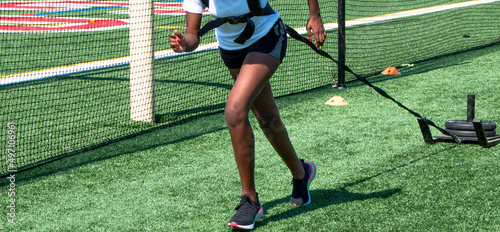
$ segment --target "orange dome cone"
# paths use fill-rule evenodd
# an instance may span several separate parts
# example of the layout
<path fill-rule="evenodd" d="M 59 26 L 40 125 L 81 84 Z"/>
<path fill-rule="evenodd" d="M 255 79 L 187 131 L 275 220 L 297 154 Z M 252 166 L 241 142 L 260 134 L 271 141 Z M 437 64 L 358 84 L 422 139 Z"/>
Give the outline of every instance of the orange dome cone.
<path fill-rule="evenodd" d="M 381 74 L 386 75 L 400 75 L 401 73 L 394 67 L 388 67 L 388 68 L 384 70 Z"/>

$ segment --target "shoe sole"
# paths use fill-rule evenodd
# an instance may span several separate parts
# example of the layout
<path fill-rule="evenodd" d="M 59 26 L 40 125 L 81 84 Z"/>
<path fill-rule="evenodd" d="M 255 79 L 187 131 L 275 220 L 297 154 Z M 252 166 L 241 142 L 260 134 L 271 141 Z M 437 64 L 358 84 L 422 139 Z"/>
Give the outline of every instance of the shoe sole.
<path fill-rule="evenodd" d="M 307 204 L 311 203 L 311 197 L 309 191 L 309 186 L 312 181 L 314 178 L 316 173 L 316 169 L 315 165 L 311 162 L 306 162 L 306 164 L 310 166 L 310 172 L 311 170 L 309 177 L 307 185 L 307 187 L 308 201 L 302 205 L 309 205 Z"/>
<path fill-rule="evenodd" d="M 257 220 L 263 216 L 263 208 L 261 205 L 259 211 L 256 215 L 252 224 L 248 225 L 239 225 L 235 222 L 231 222 L 227 225 L 229 226 L 236 229 L 243 230 L 252 230 L 254 227 L 256 219 Z"/>

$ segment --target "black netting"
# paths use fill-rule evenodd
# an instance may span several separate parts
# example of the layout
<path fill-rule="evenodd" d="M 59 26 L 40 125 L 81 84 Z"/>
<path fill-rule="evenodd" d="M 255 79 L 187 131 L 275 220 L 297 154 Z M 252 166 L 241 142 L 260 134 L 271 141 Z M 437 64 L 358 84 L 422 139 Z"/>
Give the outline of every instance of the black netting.
<path fill-rule="evenodd" d="M 185 21 L 180 1 L 155 1 L 154 32 L 154 47 L 157 57 L 154 63 L 156 124 L 130 121 L 130 100 L 129 29 L 128 2 L 114 1 L 16 1 L 0 2 L 0 119 L 1 127 L 0 146 L 4 148 L 0 172 L 4 175 L 14 168 L 18 171 L 158 128 L 177 124 L 197 117 L 222 111 L 232 83 L 230 76 L 219 56 L 212 31 L 202 37 L 201 46 L 207 50 L 186 55 L 178 55 L 170 52 L 168 37 L 175 27 L 184 32 Z M 358 0 L 346 2 L 347 29 L 345 37 L 347 48 L 347 65 L 357 73 L 367 76 L 377 73 L 389 66 L 399 66 L 500 42 L 500 1 L 475 1 L 463 2 L 459 0 L 411 1 L 382 1 Z M 332 62 L 317 55 L 302 43 L 289 38 L 287 56 L 271 81 L 276 97 L 305 91 L 330 84 L 338 69 Z M 296 29 L 305 28 L 309 13 L 306 0 L 270 0 L 271 7 L 280 12 L 285 23 Z M 337 57 L 337 1 L 320 0 L 321 12 L 328 34 L 324 50 Z M 204 15 L 203 24 L 211 19 L 210 15 Z M 348 81 L 355 78 L 347 74 Z"/>

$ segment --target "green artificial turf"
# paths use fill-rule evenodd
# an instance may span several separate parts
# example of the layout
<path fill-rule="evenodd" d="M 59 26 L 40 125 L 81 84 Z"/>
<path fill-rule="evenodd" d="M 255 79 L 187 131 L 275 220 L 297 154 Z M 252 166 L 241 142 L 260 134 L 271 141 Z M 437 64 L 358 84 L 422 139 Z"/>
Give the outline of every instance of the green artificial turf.
<path fill-rule="evenodd" d="M 257 231 L 500 231 L 500 203 L 498 199 L 500 146 L 486 148 L 469 144 L 439 143 L 432 145 L 424 143 L 416 118 L 360 82 L 350 82 L 347 89 L 340 90 L 327 87 L 277 99 L 282 117 L 299 156 L 316 164 L 318 171 L 311 188 L 312 204 L 302 207 L 294 207 L 288 203 L 292 188 L 290 174 L 258 128 L 256 119 L 251 116 L 251 122 L 256 130 L 256 185 L 266 214 L 255 223 Z M 240 188 L 238 175 L 223 114 L 215 114 L 172 127 L 161 129 L 67 158 L 15 175 L 15 200 L 16 224 L 8 223 L 9 179 L 1 178 L 3 216 L 0 225 L 6 231 L 230 231 L 226 225 L 239 200 Z M 500 98 L 499 94 L 500 44 L 490 47 L 416 64 L 411 67 L 402 68 L 400 76 L 374 76 L 371 80 L 403 104 L 443 127 L 446 120 L 466 119 L 466 100 L 468 94 L 476 94 L 476 118 L 500 123 Z M 342 96 L 350 105 L 344 106 L 330 106 L 323 104 L 334 95 Z"/>

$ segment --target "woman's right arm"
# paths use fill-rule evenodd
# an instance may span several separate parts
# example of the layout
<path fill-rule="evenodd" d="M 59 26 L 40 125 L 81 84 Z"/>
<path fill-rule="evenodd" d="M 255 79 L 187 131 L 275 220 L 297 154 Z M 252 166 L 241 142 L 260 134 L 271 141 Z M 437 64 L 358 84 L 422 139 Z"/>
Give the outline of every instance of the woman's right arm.
<path fill-rule="evenodd" d="M 200 38 L 198 34 L 198 30 L 200 29 L 201 24 L 202 14 L 196 14 L 187 12 L 186 15 L 186 31 L 184 36 L 176 29 L 170 36 L 169 42 L 174 52 L 180 53 L 185 52 L 189 52 L 193 51 L 199 46 Z"/>

